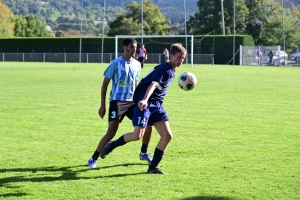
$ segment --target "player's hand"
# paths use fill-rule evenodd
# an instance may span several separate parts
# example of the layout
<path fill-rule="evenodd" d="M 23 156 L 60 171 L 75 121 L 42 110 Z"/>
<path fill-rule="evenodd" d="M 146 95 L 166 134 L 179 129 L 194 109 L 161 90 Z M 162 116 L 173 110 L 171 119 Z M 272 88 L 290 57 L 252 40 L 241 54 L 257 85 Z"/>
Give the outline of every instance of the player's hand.
<path fill-rule="evenodd" d="M 98 111 L 99 116 L 103 119 L 103 117 L 104 117 L 106 112 L 106 108 L 101 106 Z"/>
<path fill-rule="evenodd" d="M 139 107 L 141 111 L 145 110 L 147 106 L 147 101 L 146 100 L 142 100 L 138 102 L 138 107 Z"/>

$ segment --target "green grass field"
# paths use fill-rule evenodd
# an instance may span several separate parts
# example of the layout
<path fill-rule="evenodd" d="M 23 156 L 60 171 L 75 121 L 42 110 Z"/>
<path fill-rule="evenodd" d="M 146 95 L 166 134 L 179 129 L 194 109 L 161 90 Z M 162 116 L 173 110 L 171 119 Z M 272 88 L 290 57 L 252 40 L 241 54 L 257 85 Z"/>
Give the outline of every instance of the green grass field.
<path fill-rule="evenodd" d="M 96 169 L 88 169 L 87 162 L 107 128 L 107 115 L 103 121 L 97 113 L 100 102 L 100 90 L 103 78 L 103 72 L 107 64 L 23 63 L 0 63 L 0 176 L 0 198 L 9 199 L 139 199 L 158 200 L 162 199 L 191 200 L 283 199 L 288 200 L 300 200 L 300 68 L 231 66 L 183 66 L 177 69 L 177 76 L 170 88 L 165 100 L 164 106 L 170 117 L 171 128 L 174 136 L 159 167 L 170 175 L 146 175 L 147 164 L 138 159 L 141 142 L 132 142 L 116 150 L 105 159 L 100 159 Z M 183 71 L 191 71 L 198 77 L 197 87 L 189 92 L 181 91 L 177 85 L 177 77 Z M 133 129 L 130 120 L 126 119 L 121 125 L 116 138 Z M 149 149 L 152 154 L 159 138 L 155 131 Z M 142 75 L 146 74 L 154 65 L 149 64 L 142 70 Z"/>

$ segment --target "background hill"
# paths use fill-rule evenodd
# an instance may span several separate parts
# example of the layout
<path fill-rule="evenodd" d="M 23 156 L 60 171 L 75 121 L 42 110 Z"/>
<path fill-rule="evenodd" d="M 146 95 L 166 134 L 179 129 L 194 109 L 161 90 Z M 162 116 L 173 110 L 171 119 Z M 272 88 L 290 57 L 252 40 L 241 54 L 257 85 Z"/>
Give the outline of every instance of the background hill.
<path fill-rule="evenodd" d="M 75 35 L 79 35 L 81 16 L 82 12 L 83 24 L 83 35 L 90 36 L 99 36 L 102 32 L 102 24 L 105 20 L 106 27 L 105 31 L 107 34 L 109 23 L 113 21 L 117 13 L 126 12 L 126 6 L 132 3 L 132 0 L 106 0 L 106 19 L 103 21 L 103 8 L 104 0 L 83 0 L 83 9 L 81 13 L 82 5 L 82 0 L 8 0 L 2 0 L 13 12 L 16 15 L 21 15 L 23 16 L 31 13 L 35 15 L 37 21 L 44 22 L 51 27 L 54 32 L 59 30 L 70 36 Z M 184 0 L 174 0 L 170 1 L 162 0 L 152 0 L 153 4 L 158 6 L 163 14 L 170 19 L 173 26 L 177 26 L 182 32 L 184 23 Z M 186 0 L 187 15 L 187 19 L 199 11 L 197 4 L 198 0 Z M 300 0 L 284 0 L 285 6 L 289 6 L 293 3 L 300 8 Z M 136 0 L 140 4 L 143 0 Z"/>
<path fill-rule="evenodd" d="M 79 34 L 81 16 L 82 0 L 59 0 L 61 1 L 54 0 L 2 0 L 12 11 L 16 15 L 21 15 L 23 16 L 31 13 L 35 15 L 37 21 L 46 22 L 47 25 L 51 26 L 52 30 L 56 31 L 60 30 L 68 33 L 66 35 L 75 35 Z M 83 0 L 83 35 L 98 36 L 102 29 L 103 15 L 103 8 L 104 0 Z M 170 18 L 172 25 L 182 26 L 184 23 L 184 4 L 183 0 L 172 0 L 172 2 L 163 0 L 152 0 L 153 4 L 158 6 L 163 14 L 168 18 Z M 114 20 L 117 13 L 126 12 L 126 6 L 132 3 L 132 0 L 106 0 L 106 18 L 107 24 Z M 195 14 L 198 10 L 197 4 L 198 0 L 186 0 L 187 14 L 187 18 Z M 140 4 L 143 0 L 136 0 Z"/>

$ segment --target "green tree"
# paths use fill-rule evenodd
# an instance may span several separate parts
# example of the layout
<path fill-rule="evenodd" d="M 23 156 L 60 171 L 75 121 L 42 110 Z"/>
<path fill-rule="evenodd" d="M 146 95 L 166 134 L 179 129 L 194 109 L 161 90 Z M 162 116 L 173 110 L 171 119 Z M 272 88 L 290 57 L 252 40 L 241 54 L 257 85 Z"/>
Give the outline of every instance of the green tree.
<path fill-rule="evenodd" d="M 23 18 L 22 16 L 18 15 L 14 17 L 14 23 L 15 21 L 14 30 L 14 36 L 19 37 L 24 37 L 26 36 L 25 32 L 26 22 Z"/>
<path fill-rule="evenodd" d="M 263 5 L 263 0 L 246 0 L 245 2 L 248 8 L 251 12 L 246 18 L 246 31 L 245 33 L 252 36 L 254 40 L 255 44 L 258 44 L 258 40 L 260 36 L 260 34 L 262 30 L 263 24 L 265 24 L 266 20 L 266 17 L 262 11 Z"/>
<path fill-rule="evenodd" d="M 19 16 L 15 16 L 14 19 L 15 24 L 14 29 L 14 35 L 17 37 L 50 37 L 54 36 L 47 30 L 47 26 L 45 22 L 37 22 L 35 19 L 34 15 L 30 14 L 28 15 L 23 16 L 25 17 Z"/>
<path fill-rule="evenodd" d="M 29 15 L 25 15 L 24 20 L 25 18 L 26 23 L 25 32 L 25 37 L 35 37 L 37 34 L 36 19 L 35 21 L 34 15 L 30 14 Z"/>
<path fill-rule="evenodd" d="M 197 4 L 199 11 L 193 16 L 187 22 L 189 33 L 194 34 L 206 34 L 210 32 L 214 31 L 219 34 L 223 33 L 222 32 L 222 21 L 221 0 L 199 0 Z M 243 0 L 236 0 L 236 25 L 235 29 L 237 34 L 242 34 L 246 31 L 246 26 L 245 21 L 249 11 L 245 4 Z M 233 29 L 233 21 L 234 11 L 233 13 L 234 2 L 233 0 L 224 1 L 224 15 L 225 29 L 225 33 L 228 34 L 232 33 Z"/>
<path fill-rule="evenodd" d="M 12 37 L 14 34 L 14 25 L 13 16 L 14 16 L 12 12 L 11 12 L 9 8 L 0 1 L 0 37 Z"/>
<path fill-rule="evenodd" d="M 128 13 L 123 13 L 119 14 L 116 18 L 110 25 L 110 30 L 108 35 L 112 36 L 121 34 L 125 35 L 132 34 L 142 34 L 141 26 L 142 27 L 141 19 L 142 19 L 141 13 L 142 9 L 141 5 L 136 2 L 134 2 L 127 6 Z M 143 4 L 144 4 L 143 9 L 143 34 L 150 35 L 155 35 L 159 34 L 164 35 L 168 33 L 168 28 L 171 21 L 168 19 L 161 13 L 159 8 L 152 3 L 152 0 L 145 0 Z"/>
<path fill-rule="evenodd" d="M 262 9 L 266 17 L 266 20 L 262 28 L 261 33 L 258 39 L 258 43 L 262 45 L 268 45 L 270 46 L 279 45 L 283 48 L 283 32 L 284 30 L 286 42 L 286 47 L 288 52 L 294 51 L 300 44 L 300 23 L 299 25 L 300 11 L 293 5 L 289 8 L 284 8 L 282 11 L 282 5 L 278 2 L 274 2 L 270 0 L 264 0 L 264 3 Z M 284 23 L 285 27 L 283 31 L 282 23 L 282 13 L 284 13 Z"/>

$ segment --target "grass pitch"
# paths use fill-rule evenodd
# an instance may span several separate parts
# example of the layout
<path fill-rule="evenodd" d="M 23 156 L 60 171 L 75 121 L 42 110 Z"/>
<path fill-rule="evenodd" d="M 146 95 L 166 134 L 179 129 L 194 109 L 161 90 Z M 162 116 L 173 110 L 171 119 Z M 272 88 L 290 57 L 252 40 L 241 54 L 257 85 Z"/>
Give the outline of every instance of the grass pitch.
<path fill-rule="evenodd" d="M 300 87 L 300 68 L 229 66 L 197 66 L 193 68 L 184 65 L 177 69 L 177 75 L 168 92 L 164 105 L 170 117 L 170 123 L 174 136 L 159 167 L 170 175 L 146 175 L 147 164 L 138 159 L 141 142 L 133 142 L 115 150 L 104 160 L 100 159 L 97 168 L 93 170 L 87 167 L 87 161 L 95 150 L 100 139 L 107 129 L 107 115 L 103 121 L 97 113 L 100 103 L 100 90 L 103 78 L 103 72 L 107 64 L 26 63 L 25 63 L 0 63 L 0 159 L 0 198 L 11 199 L 152 199 L 204 200 L 267 199 L 300 199 Z M 198 84 L 194 90 L 187 92 L 180 90 L 177 84 L 177 76 L 184 71 L 194 72 L 198 79 Z M 130 121 L 125 119 L 119 129 L 116 138 L 133 129 Z M 159 138 L 155 131 L 149 149 L 152 154 Z M 154 65 L 149 64 L 141 71 L 144 76 Z"/>

